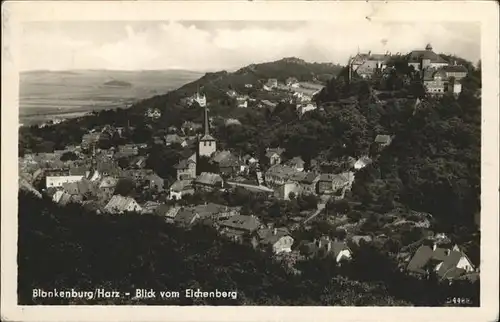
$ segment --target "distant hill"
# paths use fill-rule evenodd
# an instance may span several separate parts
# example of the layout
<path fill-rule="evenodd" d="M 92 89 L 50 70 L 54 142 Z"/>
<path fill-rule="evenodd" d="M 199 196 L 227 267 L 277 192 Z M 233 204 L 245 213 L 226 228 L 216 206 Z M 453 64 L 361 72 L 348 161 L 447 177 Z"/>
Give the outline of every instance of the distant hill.
<path fill-rule="evenodd" d="M 325 83 L 340 73 L 342 66 L 330 63 L 310 63 L 298 58 L 288 57 L 276 61 L 249 65 L 231 73 L 226 71 L 212 72 L 207 73 L 200 78 L 190 83 L 188 83 L 176 90 L 164 95 L 155 96 L 149 99 L 139 102 L 133 106 L 140 109 L 155 106 L 162 109 L 167 104 L 176 103 L 179 98 L 191 95 L 201 89 L 207 96 L 208 100 L 224 98 L 227 90 L 232 89 L 239 91 L 245 92 L 245 84 L 258 85 L 266 81 L 270 78 L 275 78 L 279 81 L 283 82 L 289 77 L 294 77 L 301 81 L 308 81 L 317 80 Z"/>
<path fill-rule="evenodd" d="M 121 87 L 132 87 L 132 84 L 128 82 L 124 81 L 116 80 L 112 80 L 107 82 L 106 82 L 102 85 L 106 86 Z"/>

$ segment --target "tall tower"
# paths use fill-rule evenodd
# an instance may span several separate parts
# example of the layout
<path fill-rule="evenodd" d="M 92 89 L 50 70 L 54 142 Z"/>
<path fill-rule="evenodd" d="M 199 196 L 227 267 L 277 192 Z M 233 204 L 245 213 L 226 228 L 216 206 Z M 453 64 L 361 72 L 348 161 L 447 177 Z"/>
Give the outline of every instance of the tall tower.
<path fill-rule="evenodd" d="M 205 156 L 210 157 L 216 150 L 216 142 L 215 138 L 212 137 L 209 132 L 209 124 L 208 109 L 205 105 L 204 110 L 204 134 L 199 141 L 198 146 L 198 155 L 201 156 Z"/>

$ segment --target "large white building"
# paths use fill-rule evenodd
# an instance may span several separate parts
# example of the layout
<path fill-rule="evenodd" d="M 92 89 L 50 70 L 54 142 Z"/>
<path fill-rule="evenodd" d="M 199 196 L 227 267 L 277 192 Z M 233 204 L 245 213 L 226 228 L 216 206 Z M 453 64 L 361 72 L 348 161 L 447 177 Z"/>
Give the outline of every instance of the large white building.
<path fill-rule="evenodd" d="M 408 57 L 408 65 L 413 66 L 416 71 L 421 71 L 430 68 L 438 69 L 449 65 L 449 63 L 439 55 L 434 52 L 431 44 L 428 44 L 424 50 L 415 50 L 410 53 Z"/>

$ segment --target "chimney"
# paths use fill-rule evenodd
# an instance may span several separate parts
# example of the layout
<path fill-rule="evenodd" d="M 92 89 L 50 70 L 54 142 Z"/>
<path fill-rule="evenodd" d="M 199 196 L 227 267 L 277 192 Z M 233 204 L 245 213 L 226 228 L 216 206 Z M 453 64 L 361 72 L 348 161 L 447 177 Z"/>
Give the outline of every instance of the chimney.
<path fill-rule="evenodd" d="M 437 247 L 437 245 L 435 242 L 433 245 L 433 251 L 435 251 Z"/>
<path fill-rule="evenodd" d="M 277 228 L 274 228 L 273 231 L 273 235 L 277 235 Z"/>

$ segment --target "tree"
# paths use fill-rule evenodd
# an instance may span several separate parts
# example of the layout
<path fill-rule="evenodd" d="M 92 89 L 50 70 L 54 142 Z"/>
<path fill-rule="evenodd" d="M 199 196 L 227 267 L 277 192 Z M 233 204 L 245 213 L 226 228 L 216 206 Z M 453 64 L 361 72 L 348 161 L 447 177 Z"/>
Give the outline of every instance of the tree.
<path fill-rule="evenodd" d="M 74 161 L 78 159 L 78 157 L 74 152 L 68 151 L 63 153 L 60 158 L 61 161 Z"/>
<path fill-rule="evenodd" d="M 129 196 L 134 193 L 135 188 L 135 184 L 131 179 L 127 178 L 123 178 L 118 181 L 114 192 L 116 195 Z"/>
<path fill-rule="evenodd" d="M 120 168 L 125 169 L 129 167 L 130 165 L 130 159 L 126 157 L 120 157 L 117 161 L 117 163 Z"/>
<path fill-rule="evenodd" d="M 347 216 L 350 222 L 352 223 L 359 222 L 359 221 L 362 217 L 362 214 L 358 211 L 351 211 L 347 213 Z"/>

